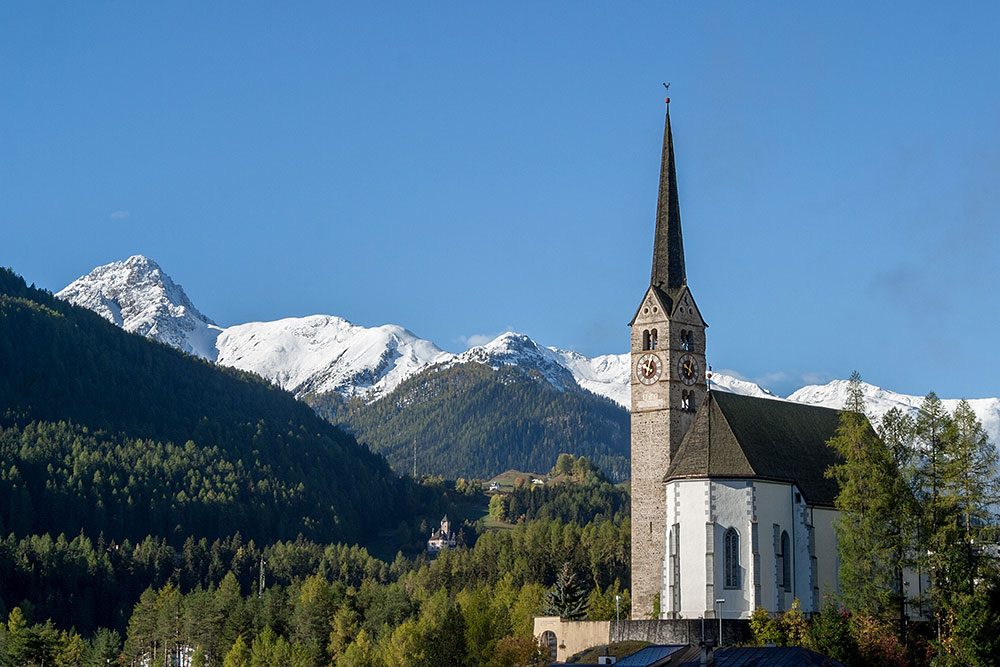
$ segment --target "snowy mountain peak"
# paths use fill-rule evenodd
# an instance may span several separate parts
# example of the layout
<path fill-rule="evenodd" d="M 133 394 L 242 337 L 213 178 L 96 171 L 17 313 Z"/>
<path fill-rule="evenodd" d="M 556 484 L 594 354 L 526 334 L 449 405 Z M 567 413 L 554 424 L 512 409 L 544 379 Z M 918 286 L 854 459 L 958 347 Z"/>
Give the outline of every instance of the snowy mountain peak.
<path fill-rule="evenodd" d="M 631 400 L 631 357 L 630 353 L 589 358 L 574 351 L 543 347 L 522 333 L 506 332 L 487 343 L 454 356 L 400 326 L 388 325 L 366 328 L 335 316 L 323 315 L 244 324 L 222 329 L 198 311 L 181 288 L 152 260 L 137 254 L 125 261 L 101 266 L 70 284 L 55 296 L 95 311 L 118 326 L 219 363 L 257 373 L 299 396 L 332 392 L 374 400 L 391 392 L 405 379 L 433 365 L 475 362 L 498 368 L 510 365 L 537 372 L 555 387 L 566 391 L 581 387 L 629 408 Z M 845 406 L 849 381 L 836 380 L 824 385 L 805 386 L 783 400 L 753 382 L 716 372 L 710 380 L 712 390 L 838 408 Z M 893 407 L 913 414 L 924 398 L 900 394 L 865 383 L 865 407 L 876 422 Z M 969 403 L 992 438 L 1000 446 L 1000 398 L 970 399 Z M 942 399 L 947 410 L 954 411 L 958 399 Z"/>
<path fill-rule="evenodd" d="M 898 393 L 862 381 L 866 411 L 877 423 L 890 409 L 897 408 L 903 412 L 915 415 L 925 397 Z M 808 385 L 790 394 L 787 400 L 840 409 L 846 405 L 849 385 L 849 380 L 835 380 L 823 385 Z M 968 399 L 971 407 L 994 443 L 1000 448 L 1000 398 Z M 942 406 L 950 412 L 954 411 L 961 399 L 942 399 Z"/>
<path fill-rule="evenodd" d="M 471 348 L 453 358 L 452 363 L 478 362 L 496 369 L 502 366 L 517 366 L 523 369 L 537 371 L 549 382 L 558 389 L 565 389 L 578 386 L 573 374 L 563 363 L 560 356 L 555 351 L 540 346 L 526 335 L 514 332 L 505 332 L 486 344 Z"/>
<path fill-rule="evenodd" d="M 229 327 L 219 337 L 217 342 L 219 363 L 258 373 L 297 395 L 337 392 L 347 396 L 361 395 L 375 398 L 391 391 L 404 379 L 430 365 L 449 359 L 451 355 L 430 342 L 419 338 L 405 328 L 394 325 L 365 328 L 338 317 L 326 315 L 315 315 L 301 318 L 288 318 L 271 322 L 255 322 Z"/>
<path fill-rule="evenodd" d="M 709 385 L 712 390 L 763 398 L 781 399 L 770 391 L 751 381 L 746 380 L 716 372 L 712 372 Z"/>
<path fill-rule="evenodd" d="M 55 295 L 74 304 L 93 310 L 113 323 L 128 331 L 149 337 L 195 355 L 210 359 L 215 359 L 214 341 L 221 329 L 195 308 L 180 285 L 176 284 L 154 261 L 141 255 L 135 255 L 125 260 L 101 266 L 74 281 Z"/>

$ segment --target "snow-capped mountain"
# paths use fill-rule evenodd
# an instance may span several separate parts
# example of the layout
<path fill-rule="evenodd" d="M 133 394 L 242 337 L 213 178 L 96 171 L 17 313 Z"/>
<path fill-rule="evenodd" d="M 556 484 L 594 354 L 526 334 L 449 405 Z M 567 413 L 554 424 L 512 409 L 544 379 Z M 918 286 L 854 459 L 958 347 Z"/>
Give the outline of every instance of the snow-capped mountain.
<path fill-rule="evenodd" d="M 301 318 L 290 318 L 269 322 L 255 322 L 229 327 L 220 334 L 216 342 L 218 363 L 255 372 L 298 396 L 334 392 L 347 396 L 362 395 L 373 399 L 391 391 L 406 378 L 432 364 L 448 360 L 452 356 L 429 341 L 421 339 L 402 327 L 391 325 L 368 328 L 355 325 L 341 318 L 327 315 L 315 315 Z"/>
<path fill-rule="evenodd" d="M 762 398 L 781 399 L 768 390 L 753 382 L 741 379 L 713 371 L 709 383 L 710 387 L 712 391 L 720 391 Z"/>
<path fill-rule="evenodd" d="M 631 371 L 631 354 L 605 355 L 590 358 L 573 351 L 548 348 L 560 358 L 562 364 L 571 372 L 579 386 L 592 392 L 610 399 L 624 407 L 629 408 L 631 403 L 630 377 Z"/>
<path fill-rule="evenodd" d="M 450 363 L 459 363 L 476 362 L 491 366 L 496 369 L 502 366 L 517 366 L 525 370 L 536 370 L 553 386 L 562 390 L 577 387 L 574 375 L 562 362 L 561 358 L 555 351 L 540 346 L 526 335 L 513 332 L 505 332 L 486 344 L 473 347 L 462 353 L 453 357 Z"/>
<path fill-rule="evenodd" d="M 865 396 L 865 406 L 871 417 L 880 420 L 884 414 L 894 407 L 914 416 L 925 397 L 897 393 L 863 382 Z M 835 408 L 846 406 L 849 380 L 835 380 L 823 385 L 811 385 L 803 387 L 792 393 L 787 400 L 796 402 Z M 981 398 L 967 401 L 993 442 L 1000 448 L 1000 398 Z M 942 399 L 942 406 L 950 412 L 954 411 L 960 399 Z"/>
<path fill-rule="evenodd" d="M 210 359 L 215 359 L 215 341 L 222 329 L 195 308 L 180 285 L 176 284 L 154 261 L 136 254 L 123 262 L 116 262 L 96 268 L 90 273 L 74 281 L 55 295 L 60 298 L 94 311 L 125 330 L 151 338 L 192 354 Z"/>
<path fill-rule="evenodd" d="M 402 380 L 430 365 L 450 359 L 453 355 L 395 325 L 365 328 L 338 317 L 320 315 L 267 322 L 253 322 L 226 328 L 220 327 L 197 310 L 185 293 L 154 261 L 137 254 L 123 262 L 115 262 L 95 269 L 58 292 L 56 296 L 94 311 L 124 329 L 149 337 L 205 359 L 256 373 L 297 395 L 335 391 L 347 396 L 366 395 L 373 399 L 392 391 Z"/>
<path fill-rule="evenodd" d="M 561 391 L 581 387 L 630 408 L 631 357 L 628 353 L 590 358 L 573 351 L 541 346 L 524 334 L 506 332 L 487 343 L 456 355 L 443 350 L 402 327 L 391 325 L 366 328 L 334 316 L 324 315 L 249 323 L 222 329 L 196 309 L 182 289 L 154 261 L 139 255 L 95 269 L 55 295 L 96 312 L 124 329 L 147 336 L 209 360 L 257 373 L 299 396 L 332 392 L 374 400 L 389 393 L 407 378 L 435 364 L 477 362 L 496 368 L 510 364 L 536 372 Z M 784 399 L 750 381 L 714 372 L 710 381 L 712 390 L 838 408 L 846 403 L 847 380 L 803 387 Z M 904 395 L 866 384 L 866 406 L 876 420 L 893 407 L 915 412 L 924 397 Z M 993 440 L 1000 447 L 1000 398 L 981 398 L 968 401 Z M 958 399 L 943 399 L 946 409 L 953 411 Z"/>

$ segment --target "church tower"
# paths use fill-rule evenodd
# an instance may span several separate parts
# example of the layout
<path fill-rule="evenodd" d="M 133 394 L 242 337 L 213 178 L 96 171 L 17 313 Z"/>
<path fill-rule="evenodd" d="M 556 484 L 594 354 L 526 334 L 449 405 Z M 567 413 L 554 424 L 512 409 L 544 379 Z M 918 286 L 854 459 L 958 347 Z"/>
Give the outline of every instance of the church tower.
<path fill-rule="evenodd" d="M 706 398 L 705 324 L 687 286 L 668 98 L 654 239 L 651 282 L 631 323 L 631 570 L 632 618 L 643 619 L 654 610 L 654 597 L 661 589 L 666 529 L 666 517 L 664 477 L 684 435 L 693 423 L 695 411 Z"/>

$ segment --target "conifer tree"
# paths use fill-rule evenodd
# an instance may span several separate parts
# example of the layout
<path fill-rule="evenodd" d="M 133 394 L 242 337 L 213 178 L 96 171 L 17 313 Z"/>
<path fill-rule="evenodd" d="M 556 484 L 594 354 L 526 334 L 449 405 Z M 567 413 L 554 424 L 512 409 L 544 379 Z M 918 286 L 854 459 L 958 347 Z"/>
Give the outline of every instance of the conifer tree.
<path fill-rule="evenodd" d="M 250 660 L 250 649 L 240 634 L 237 638 L 223 660 L 223 667 L 248 667 Z"/>
<path fill-rule="evenodd" d="M 907 640 L 907 598 L 904 572 L 916 565 L 918 518 L 917 496 L 913 472 L 914 449 L 913 438 L 914 428 L 913 419 L 897 408 L 893 408 L 883 416 L 879 429 L 879 437 L 886 448 L 898 477 L 895 484 L 896 493 L 895 508 L 883 518 L 893 547 L 891 555 L 894 580 L 894 599 L 899 622 L 899 638 L 904 645 Z"/>
<path fill-rule="evenodd" d="M 954 498 L 945 491 L 949 481 L 954 476 L 947 450 L 953 427 L 952 419 L 937 396 L 931 391 L 921 405 L 916 418 L 914 431 L 916 448 L 915 477 L 920 508 L 920 554 L 924 570 L 928 572 L 930 583 L 929 594 L 933 612 L 937 619 L 938 640 L 941 640 L 942 620 L 941 612 L 946 608 L 949 588 L 948 575 L 949 546 L 957 539 L 957 514 Z"/>
<path fill-rule="evenodd" d="M 975 593 L 979 556 L 976 545 L 982 542 L 978 537 L 991 518 L 990 506 L 1000 501 L 1000 479 L 998 475 L 998 455 L 968 402 L 962 399 L 955 410 L 953 416 L 953 436 L 949 452 L 952 475 L 948 481 L 946 493 L 954 496 L 959 515 L 962 554 L 956 559 L 965 569 L 962 586 L 970 596 Z"/>
<path fill-rule="evenodd" d="M 572 570 L 570 562 L 566 562 L 562 567 L 553 586 L 546 595 L 542 611 L 545 615 L 557 616 L 571 620 L 581 620 L 586 616 L 585 607 L 588 594 L 577 576 Z"/>
<path fill-rule="evenodd" d="M 857 371 L 851 377 L 846 405 L 840 414 L 840 422 L 835 436 L 829 441 L 843 461 L 829 470 L 828 474 L 837 480 L 840 488 L 835 504 L 841 513 L 836 526 L 840 559 L 840 583 L 845 605 L 856 613 L 878 617 L 890 610 L 903 608 L 900 599 L 905 593 L 897 584 L 901 567 L 900 555 L 909 545 L 909 536 L 888 523 L 885 519 L 897 511 L 901 499 L 905 502 L 907 488 L 890 450 L 872 429 L 865 413 L 863 384 Z"/>

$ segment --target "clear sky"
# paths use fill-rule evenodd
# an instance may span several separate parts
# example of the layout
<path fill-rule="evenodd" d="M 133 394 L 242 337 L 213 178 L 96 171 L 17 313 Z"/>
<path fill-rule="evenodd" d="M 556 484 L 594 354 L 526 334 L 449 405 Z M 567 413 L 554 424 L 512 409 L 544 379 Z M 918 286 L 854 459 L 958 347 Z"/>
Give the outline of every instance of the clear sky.
<path fill-rule="evenodd" d="M 860 371 L 866 380 L 897 391 L 971 397 L 1000 396 L 997 332 L 1000 324 L 1000 4 L 993 2 L 658 2 L 7 2 L 0 9 L 0 262 L 53 292 L 98 265 L 140 253 L 155 259 L 204 313 L 222 325 L 319 313 L 335 314 L 365 326 L 396 322 L 452 351 L 512 327 L 541 342 L 593 355 L 628 351 L 627 324 L 648 284 L 664 106 L 662 82 L 669 82 L 689 283 L 709 326 L 709 361 L 780 392 Z"/>

